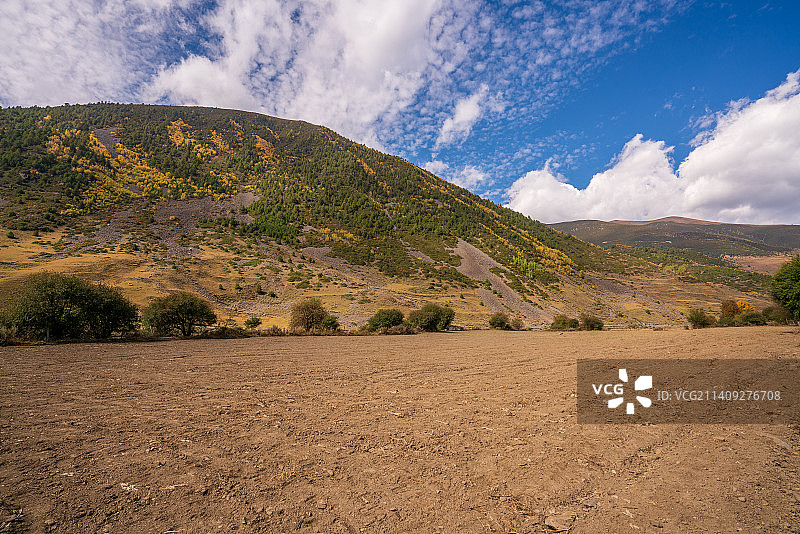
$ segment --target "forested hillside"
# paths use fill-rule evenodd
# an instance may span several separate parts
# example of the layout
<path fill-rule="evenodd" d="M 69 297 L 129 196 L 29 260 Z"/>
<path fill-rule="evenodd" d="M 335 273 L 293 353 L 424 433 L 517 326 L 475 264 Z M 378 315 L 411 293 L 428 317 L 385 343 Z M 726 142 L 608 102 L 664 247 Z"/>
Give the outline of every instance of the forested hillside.
<path fill-rule="evenodd" d="M 386 155 L 343 138 L 327 128 L 250 113 L 218 109 L 108 104 L 51 108 L 7 109 L 0 111 L 0 171 L 2 175 L 2 224 L 13 229 L 46 231 L 82 215 L 96 215 L 140 202 L 201 197 L 223 199 L 247 188 L 255 190 L 260 199 L 246 209 L 254 220 L 235 229 L 242 234 L 253 234 L 288 243 L 324 244 L 331 246 L 333 253 L 357 264 L 374 264 L 387 274 L 408 275 L 415 267 L 406 250 L 406 244 L 435 258 L 448 255 L 444 248 L 454 246 L 457 237 L 474 243 L 527 280 L 553 281 L 553 273 L 571 274 L 609 264 L 602 251 L 440 179 L 398 157 Z"/>
<path fill-rule="evenodd" d="M 477 196 L 406 161 L 353 142 L 324 127 L 246 112 L 208 108 L 110 104 L 0 109 L 0 219 L 7 258 L 1 283 L 8 292 L 27 271 L 45 268 L 73 271 L 77 261 L 92 279 L 125 285 L 140 302 L 174 289 L 197 291 L 233 317 L 286 313 L 291 300 L 309 293 L 327 294 L 331 305 L 350 310 L 355 321 L 380 303 L 410 306 L 434 300 L 451 302 L 476 318 L 494 311 L 509 311 L 530 321 L 546 322 L 557 313 L 590 309 L 612 321 L 651 321 L 679 321 L 686 300 L 674 298 L 677 276 L 694 281 L 718 281 L 737 290 L 760 290 L 759 284 L 737 284 L 737 272 L 709 278 L 709 269 L 671 270 L 629 250 L 611 250 L 593 245 Z M 623 281 L 624 286 L 600 284 L 597 277 L 659 279 L 665 294 L 681 306 L 676 309 L 633 289 L 634 281 Z M 717 300 L 715 288 L 705 298 L 693 288 L 694 299 Z"/>

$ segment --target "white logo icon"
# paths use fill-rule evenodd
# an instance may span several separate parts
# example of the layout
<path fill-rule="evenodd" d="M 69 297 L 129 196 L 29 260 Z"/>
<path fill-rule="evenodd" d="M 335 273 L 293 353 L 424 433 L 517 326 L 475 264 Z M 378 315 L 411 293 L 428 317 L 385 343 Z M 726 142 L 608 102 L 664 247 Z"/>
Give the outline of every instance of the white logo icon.
<path fill-rule="evenodd" d="M 634 391 L 643 391 L 652 388 L 652 375 L 644 375 L 638 377 L 634 383 Z M 620 406 L 624 401 L 624 397 L 621 396 L 608 400 L 608 408 L 614 409 Z M 640 403 L 642 407 L 647 408 L 652 405 L 652 400 L 647 397 L 637 395 L 635 398 Z M 628 383 L 628 377 L 626 369 L 619 369 L 619 378 L 623 383 Z M 632 402 L 626 402 L 626 414 L 634 414 L 636 405 Z"/>

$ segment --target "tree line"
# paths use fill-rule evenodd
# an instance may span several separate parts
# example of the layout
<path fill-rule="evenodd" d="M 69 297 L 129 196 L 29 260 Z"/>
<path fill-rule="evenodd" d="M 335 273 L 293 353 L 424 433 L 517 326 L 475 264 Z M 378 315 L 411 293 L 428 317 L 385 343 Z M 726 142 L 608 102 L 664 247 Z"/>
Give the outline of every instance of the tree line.
<path fill-rule="evenodd" d="M 100 340 L 131 335 L 142 328 L 145 334 L 152 336 L 192 336 L 200 329 L 217 324 L 217 317 L 209 303 L 196 295 L 181 291 L 155 299 L 141 311 L 115 288 L 102 284 L 95 284 L 78 277 L 57 273 L 43 272 L 29 276 L 14 303 L 0 313 L 0 341 L 16 339 L 51 341 L 67 339 L 76 340 Z M 759 312 L 747 301 L 723 300 L 718 319 L 701 309 L 691 309 L 687 318 L 692 327 L 754 325 L 800 321 L 800 254 L 782 266 L 772 280 L 771 293 L 776 304 Z M 417 331 L 446 331 L 451 325 L 456 313 L 450 308 L 432 302 L 406 315 L 397 309 L 380 309 L 369 319 L 363 329 L 370 332 L 393 333 L 411 333 Z M 321 300 L 313 298 L 297 302 L 291 310 L 290 329 L 300 332 L 323 333 L 338 332 L 340 327 L 338 318 L 326 310 Z M 600 319 L 590 314 L 581 314 L 579 320 L 558 314 L 550 327 L 556 330 L 601 330 L 604 325 Z M 489 327 L 498 329 L 517 330 L 524 328 L 520 320 L 510 320 L 505 313 L 497 312 L 489 318 Z M 261 322 L 251 319 L 246 324 L 250 329 L 259 326 Z"/>

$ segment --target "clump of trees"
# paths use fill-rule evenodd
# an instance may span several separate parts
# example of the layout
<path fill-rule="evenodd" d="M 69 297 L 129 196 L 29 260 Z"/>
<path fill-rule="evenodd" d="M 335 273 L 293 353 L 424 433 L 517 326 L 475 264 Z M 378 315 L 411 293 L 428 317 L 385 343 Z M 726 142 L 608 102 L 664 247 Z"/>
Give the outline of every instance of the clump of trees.
<path fill-rule="evenodd" d="M 408 316 L 407 322 L 411 327 L 430 332 L 437 332 L 447 330 L 451 324 L 455 316 L 455 312 L 450 308 L 446 306 L 441 306 L 437 304 L 429 303 L 422 307 L 421 309 L 410 312 Z"/>
<path fill-rule="evenodd" d="M 402 311 L 395 309 L 380 309 L 371 317 L 363 328 L 364 331 L 392 334 L 412 334 L 421 331 L 437 332 L 448 330 L 456 314 L 450 307 L 430 303 L 417 310 L 411 311 L 405 319 Z"/>
<path fill-rule="evenodd" d="M 723 301 L 720 305 L 720 313 L 718 319 L 701 308 L 691 308 L 686 318 L 693 328 L 703 328 L 715 326 L 752 326 L 770 324 L 785 324 L 792 319 L 791 313 L 780 305 L 770 306 L 759 312 L 748 302 L 744 300 L 734 300 L 730 299 Z"/>
<path fill-rule="evenodd" d="M 764 309 L 761 313 L 767 323 L 786 324 L 792 319 L 790 312 L 780 305 L 775 306 L 771 306 Z"/>
<path fill-rule="evenodd" d="M 574 318 L 570 318 L 563 314 L 559 314 L 554 317 L 553 323 L 552 321 L 550 328 L 553 330 L 577 330 L 580 325 L 578 319 Z"/>
<path fill-rule="evenodd" d="M 138 322 L 137 308 L 116 289 L 105 285 L 92 283 L 77 277 L 57 273 L 43 272 L 29 277 L 24 284 L 20 296 L 4 314 L 2 319 L 4 330 L 22 339 L 51 341 L 65 339 L 107 339 L 115 335 L 125 335 L 135 330 Z"/>
<path fill-rule="evenodd" d="M 790 261 L 784 264 L 774 276 L 771 288 L 771 295 L 788 313 L 793 320 L 800 321 L 800 255 L 797 255 Z"/>
<path fill-rule="evenodd" d="M 153 300 L 149 306 L 143 311 L 143 324 L 154 335 L 180 335 L 187 338 L 192 335 L 198 327 L 209 326 L 217 322 L 217 318 L 209 303 L 203 299 L 193 294 L 181 291 Z"/>
<path fill-rule="evenodd" d="M 372 332 L 382 330 L 387 330 L 403 324 L 404 320 L 404 315 L 402 311 L 395 309 L 380 309 L 369 319 L 365 328 L 368 331 Z"/>
<path fill-rule="evenodd" d="M 716 323 L 716 318 L 709 314 L 701 308 L 691 308 L 687 316 L 687 319 L 692 327 L 696 329 L 700 328 L 704 328 L 712 326 Z"/>
<path fill-rule="evenodd" d="M 521 319 L 515 318 L 510 320 L 507 314 L 503 312 L 496 312 L 489 318 L 489 326 L 494 329 L 509 330 L 523 330 L 524 325 Z"/>
<path fill-rule="evenodd" d="M 550 327 L 553 330 L 601 330 L 605 327 L 603 321 L 595 315 L 587 313 L 581 313 L 578 319 L 570 318 L 563 314 L 556 315 Z"/>
<path fill-rule="evenodd" d="M 580 330 L 601 330 L 604 328 L 604 324 L 602 320 L 595 315 L 584 312 L 580 314 L 579 318 L 580 322 Z"/>
<path fill-rule="evenodd" d="M 717 322 L 718 326 L 764 325 L 766 322 L 761 313 L 757 312 L 749 302 L 742 300 L 735 301 L 733 300 L 724 300 L 720 306 L 720 316 Z"/>
<path fill-rule="evenodd" d="M 508 315 L 502 312 L 495 312 L 489 319 L 489 324 L 490 328 L 494 329 L 509 330 L 511 329 L 510 321 Z"/>
<path fill-rule="evenodd" d="M 338 330 L 340 325 L 337 317 L 329 313 L 325 308 L 320 299 L 316 298 L 309 298 L 297 303 L 292 307 L 290 321 L 289 325 L 292 330 L 306 332 L 333 332 Z"/>

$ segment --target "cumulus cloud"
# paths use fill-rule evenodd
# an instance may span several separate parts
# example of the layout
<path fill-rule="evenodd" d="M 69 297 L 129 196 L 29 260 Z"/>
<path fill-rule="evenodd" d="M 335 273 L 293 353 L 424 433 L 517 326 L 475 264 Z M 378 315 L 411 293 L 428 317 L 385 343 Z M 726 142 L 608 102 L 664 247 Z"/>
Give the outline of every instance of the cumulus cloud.
<path fill-rule="evenodd" d="M 785 82 L 762 98 L 751 103 L 738 102 L 718 118 L 714 129 L 698 138 L 698 144 L 680 165 L 678 172 L 681 180 L 686 182 L 684 197 L 687 213 L 733 222 L 788 223 L 800 223 L 800 70 L 788 75 Z"/>
<path fill-rule="evenodd" d="M 756 101 L 736 101 L 724 112 L 717 115 L 715 126 L 697 137 L 693 149 L 675 171 L 670 158 L 671 148 L 660 141 L 644 140 L 641 133 L 628 142 L 608 170 L 594 175 L 586 188 L 581 190 L 567 183 L 564 177 L 553 173 L 548 163 L 542 169 L 531 171 L 511 185 L 506 192 L 509 207 L 546 222 L 580 219 L 635 219 L 642 220 L 675 215 L 730 222 L 773 224 L 778 223 L 797 224 L 800 220 L 800 76 L 799 70 L 788 75 L 785 82 Z"/>
<path fill-rule="evenodd" d="M 482 113 L 481 105 L 485 99 L 488 92 L 488 85 L 482 84 L 479 90 L 473 94 L 458 101 L 452 117 L 447 118 L 444 122 L 435 143 L 434 149 L 451 144 L 468 136 L 474 124 L 480 117 Z"/>
<path fill-rule="evenodd" d="M 548 161 L 542 169 L 532 171 L 513 183 L 506 193 L 509 199 L 508 207 L 546 222 L 554 222 L 576 219 L 604 219 L 613 214 L 612 218 L 641 219 L 655 218 L 672 214 L 676 197 L 680 196 L 678 181 L 675 177 L 669 157 L 672 148 L 659 141 L 645 140 L 640 133 L 629 141 L 608 170 L 595 174 L 587 187 L 582 191 L 569 184 L 564 177 L 553 172 Z"/>

